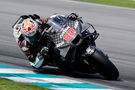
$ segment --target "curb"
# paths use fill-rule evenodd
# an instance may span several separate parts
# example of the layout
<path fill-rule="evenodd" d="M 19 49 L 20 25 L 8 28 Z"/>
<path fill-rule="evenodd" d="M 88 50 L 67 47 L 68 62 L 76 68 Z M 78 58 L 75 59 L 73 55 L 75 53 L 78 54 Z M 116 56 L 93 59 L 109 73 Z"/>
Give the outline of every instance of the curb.
<path fill-rule="evenodd" d="M 53 89 L 58 90 L 113 90 L 106 87 L 99 86 L 91 84 L 89 84 L 75 80 L 68 79 L 55 76 L 55 75 L 44 74 L 36 73 L 32 71 L 23 69 L 19 69 L 15 67 L 8 66 L 6 65 L 0 64 L 0 77 L 5 78 L 6 78 L 10 79 L 14 81 L 28 83 L 44 87 Z"/>

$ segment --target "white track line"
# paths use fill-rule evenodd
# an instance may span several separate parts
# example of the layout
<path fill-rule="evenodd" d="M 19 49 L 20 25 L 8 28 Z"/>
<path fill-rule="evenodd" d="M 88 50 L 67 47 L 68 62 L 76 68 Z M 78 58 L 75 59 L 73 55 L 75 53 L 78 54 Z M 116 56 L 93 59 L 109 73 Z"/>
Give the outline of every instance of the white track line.
<path fill-rule="evenodd" d="M 20 82 L 24 82 L 33 83 L 35 82 L 40 83 L 83 83 L 83 82 L 72 80 L 60 78 L 38 78 L 24 77 L 4 77 L 6 78 Z"/>
<path fill-rule="evenodd" d="M 5 69 L 1 68 L 0 71 L 0 73 L 8 73 L 6 74 L 11 73 L 26 74 L 34 74 L 34 72 L 32 71 L 21 69 Z"/>

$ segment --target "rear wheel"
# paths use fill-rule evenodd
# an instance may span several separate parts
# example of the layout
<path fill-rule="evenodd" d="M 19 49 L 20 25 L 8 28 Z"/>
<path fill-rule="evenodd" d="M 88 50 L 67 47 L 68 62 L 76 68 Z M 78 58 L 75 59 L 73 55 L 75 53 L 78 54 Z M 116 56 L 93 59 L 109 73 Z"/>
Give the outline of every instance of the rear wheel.
<path fill-rule="evenodd" d="M 108 56 L 107 56 L 101 51 L 96 49 L 94 53 L 88 58 L 90 58 L 89 62 L 92 63 L 96 70 L 103 76 L 107 79 L 112 80 L 116 80 L 119 76 L 119 71 L 118 70 L 113 63 L 109 60 Z"/>

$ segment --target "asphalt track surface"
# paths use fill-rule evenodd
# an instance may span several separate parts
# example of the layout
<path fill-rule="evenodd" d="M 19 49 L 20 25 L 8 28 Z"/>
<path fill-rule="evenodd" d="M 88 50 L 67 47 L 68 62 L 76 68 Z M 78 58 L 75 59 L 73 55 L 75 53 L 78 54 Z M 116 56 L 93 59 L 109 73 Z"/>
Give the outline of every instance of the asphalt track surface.
<path fill-rule="evenodd" d="M 54 13 L 66 14 L 70 14 L 71 12 L 75 12 L 82 16 L 84 20 L 86 20 L 94 25 L 99 33 L 100 33 L 100 37 L 98 38 L 96 42 L 98 47 L 102 49 L 104 51 L 109 55 L 111 60 L 116 66 L 119 70 L 120 74 L 119 80 L 115 81 L 111 81 L 105 80 L 98 75 L 73 74 L 61 72 L 59 69 L 51 68 L 45 68 L 44 74 L 45 73 L 47 73 L 56 75 L 72 79 L 82 80 L 88 83 L 92 83 L 105 86 L 108 86 L 117 90 L 135 90 L 135 37 L 135 9 L 122 8 L 118 7 L 106 6 L 93 4 L 77 2 L 66 0 L 0 0 L 0 63 L 5 64 L 21 67 L 28 69 L 32 69 L 31 68 L 28 63 L 27 59 L 20 50 L 15 41 L 12 34 L 12 29 L 11 27 L 16 20 L 17 20 L 20 15 L 27 14 L 33 14 L 35 13 L 41 15 L 39 16 L 46 17 L 51 15 Z"/>

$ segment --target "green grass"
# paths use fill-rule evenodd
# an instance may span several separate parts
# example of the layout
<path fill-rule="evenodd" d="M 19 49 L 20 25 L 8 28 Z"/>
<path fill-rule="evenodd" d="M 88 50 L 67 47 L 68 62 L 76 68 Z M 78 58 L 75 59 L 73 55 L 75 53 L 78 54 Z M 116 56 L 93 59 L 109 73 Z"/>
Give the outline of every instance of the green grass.
<path fill-rule="evenodd" d="M 50 89 L 49 89 L 41 87 L 34 85 L 23 83 L 13 81 L 8 79 L 2 78 L 0 78 L 0 90 L 52 90 Z"/>
<path fill-rule="evenodd" d="M 135 8 L 135 0 L 134 1 L 132 0 L 75 0 L 77 1 L 81 1 L 95 3 L 102 4 L 111 5 L 118 6 L 131 8 Z"/>

